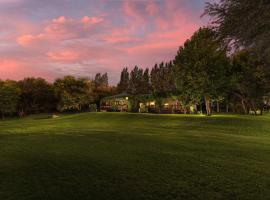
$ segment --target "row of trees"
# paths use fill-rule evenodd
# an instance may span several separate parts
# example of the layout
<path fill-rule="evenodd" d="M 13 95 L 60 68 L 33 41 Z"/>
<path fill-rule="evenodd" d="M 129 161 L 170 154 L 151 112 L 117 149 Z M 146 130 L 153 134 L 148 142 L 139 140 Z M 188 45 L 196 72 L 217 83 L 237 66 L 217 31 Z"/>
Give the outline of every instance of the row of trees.
<path fill-rule="evenodd" d="M 15 114 L 16 113 L 21 116 L 27 114 L 60 111 L 79 111 L 89 109 L 89 105 L 94 103 L 99 106 L 100 99 L 104 97 L 115 93 L 115 88 L 110 86 L 109 87 L 107 74 L 100 74 L 98 73 L 93 80 L 88 78 L 76 78 L 72 76 L 67 76 L 61 79 L 58 79 L 52 84 L 41 78 L 26 78 L 23 80 L 17 82 L 8 80 L 4 81 L 0 81 L 0 111 L 3 119 L 7 115 Z"/>
<path fill-rule="evenodd" d="M 174 91 L 175 87 L 174 84 L 174 80 L 172 74 L 173 65 L 172 62 L 166 63 L 161 62 L 163 63 L 159 64 L 156 64 L 151 70 L 151 72 L 148 68 L 144 69 L 140 68 L 136 66 L 132 69 L 130 73 L 129 72 L 127 67 L 122 70 L 120 78 L 120 81 L 117 86 L 118 92 L 123 93 L 128 93 L 132 95 L 139 95 L 153 93 L 166 93 Z"/>
<path fill-rule="evenodd" d="M 211 27 L 200 29 L 180 48 L 173 62 L 157 65 L 152 69 L 149 78 L 142 78 L 142 69 L 135 67 L 129 75 L 126 67 L 122 72 L 120 82 L 118 86 L 119 91 L 130 91 L 131 94 L 141 93 L 140 88 L 144 85 L 148 85 L 148 90 L 157 98 L 163 95 L 177 96 L 183 107 L 189 107 L 191 104 L 196 106 L 204 103 L 206 112 L 210 116 L 214 104 L 218 113 L 220 110 L 220 102 L 227 111 L 247 113 L 251 111 L 256 115 L 258 111 L 262 114 L 265 106 L 269 105 L 270 77 L 270 11 L 270 2 L 263 0 L 254 1 L 244 0 L 223 0 L 218 3 L 207 3 L 205 9 L 205 15 L 210 16 Z M 146 83 L 136 81 L 138 90 L 134 89 L 133 79 L 138 80 L 150 80 Z"/>
<path fill-rule="evenodd" d="M 149 74 L 149 69 L 142 70 L 136 66 L 129 73 L 128 68 L 124 68 L 121 73 L 121 77 L 118 86 L 118 92 L 126 92 L 133 95 L 151 94 L 157 101 L 162 97 L 175 97 L 186 110 L 191 106 L 195 106 L 195 110 L 203 104 L 207 115 L 211 115 L 213 106 L 216 108 L 216 112 L 220 112 L 222 108 L 232 112 L 250 113 L 251 111 L 255 114 L 262 112 L 267 103 L 269 88 L 270 74 L 262 58 L 253 54 L 247 49 L 238 50 L 233 53 L 229 54 L 222 41 L 218 39 L 216 32 L 208 28 L 200 28 L 184 45 L 180 47 L 175 58 L 172 62 L 157 64 L 153 67 Z"/>

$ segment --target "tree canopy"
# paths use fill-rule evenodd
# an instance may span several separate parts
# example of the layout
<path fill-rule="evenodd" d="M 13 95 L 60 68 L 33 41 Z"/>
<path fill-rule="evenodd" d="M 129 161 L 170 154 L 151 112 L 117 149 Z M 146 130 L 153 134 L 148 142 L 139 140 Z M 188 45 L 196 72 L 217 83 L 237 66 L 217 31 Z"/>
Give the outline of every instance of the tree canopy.
<path fill-rule="evenodd" d="M 234 44 L 241 47 L 242 46 L 246 48 L 252 49 L 255 53 L 260 55 L 266 60 L 270 63 L 270 0 L 258 0 L 254 1 L 250 0 L 222 0 L 218 3 L 207 3 L 205 10 L 205 14 L 208 14 L 211 18 L 212 28 L 217 31 L 219 38 L 227 42 L 227 44 Z"/>
<path fill-rule="evenodd" d="M 220 48 L 220 44 L 216 39 L 215 33 L 211 30 L 207 28 L 202 28 L 195 32 L 191 39 L 186 41 L 183 47 L 180 47 L 179 51 L 178 51 L 174 61 L 175 71 L 175 78 L 178 89 L 184 99 L 187 99 L 194 102 L 198 102 L 203 96 L 205 103 L 208 116 L 211 114 L 211 108 L 210 104 L 213 99 L 217 99 L 218 97 L 223 96 L 224 89 L 228 81 L 226 75 L 228 70 L 229 62 L 226 56 L 226 52 Z"/>
<path fill-rule="evenodd" d="M 18 103 L 20 99 L 21 90 L 20 89 L 16 83 L 17 82 L 13 81 L 8 80 L 4 82 L 0 82 L 0 111 L 2 115 L 2 118 L 4 118 L 6 114 L 11 114 L 16 112 L 17 110 Z"/>

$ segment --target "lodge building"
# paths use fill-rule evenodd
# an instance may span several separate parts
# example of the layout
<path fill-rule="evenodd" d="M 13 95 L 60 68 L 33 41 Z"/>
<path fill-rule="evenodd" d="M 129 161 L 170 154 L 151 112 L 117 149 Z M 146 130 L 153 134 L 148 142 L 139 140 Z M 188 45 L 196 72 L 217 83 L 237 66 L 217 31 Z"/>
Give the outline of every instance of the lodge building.
<path fill-rule="evenodd" d="M 144 96 L 143 100 L 139 101 L 139 107 L 138 112 L 145 113 L 186 113 L 186 109 L 184 109 L 179 101 L 169 97 L 163 98 L 159 101 L 159 103 L 150 96 L 152 95 L 140 95 L 143 96 Z M 100 103 L 100 111 L 103 112 L 127 112 L 131 111 L 132 104 L 131 103 L 133 99 L 134 98 L 130 95 L 126 93 L 121 93 L 123 94 L 120 94 L 103 98 Z M 192 109 L 188 109 L 191 110 L 192 112 Z"/>

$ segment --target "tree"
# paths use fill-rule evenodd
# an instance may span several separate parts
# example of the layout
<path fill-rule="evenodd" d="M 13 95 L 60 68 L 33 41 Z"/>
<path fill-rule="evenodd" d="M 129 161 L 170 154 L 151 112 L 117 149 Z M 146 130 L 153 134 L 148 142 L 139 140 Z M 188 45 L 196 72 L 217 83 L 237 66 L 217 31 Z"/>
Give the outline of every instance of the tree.
<path fill-rule="evenodd" d="M 137 66 L 135 66 L 131 72 L 130 74 L 129 87 L 128 93 L 132 95 L 131 104 L 131 109 L 133 112 L 137 112 L 139 110 L 139 106 L 140 100 L 139 95 L 143 94 L 145 89 L 144 86 L 144 84 L 143 69 L 142 69 Z"/>
<path fill-rule="evenodd" d="M 175 80 L 178 90 L 183 98 L 192 102 L 200 101 L 201 98 L 205 98 L 204 99 L 207 115 L 212 115 L 211 106 L 212 100 L 222 95 L 223 94 L 223 90 L 228 82 L 226 75 L 227 75 L 228 68 L 229 62 L 226 55 L 226 52 L 220 48 L 220 43 L 216 40 L 214 32 L 207 28 L 201 28 L 196 32 L 195 32 L 191 39 L 186 41 L 183 47 L 180 47 L 175 58 L 174 63 L 174 68 Z"/>
<path fill-rule="evenodd" d="M 93 92 L 94 94 L 94 101 L 97 106 L 98 111 L 100 108 L 100 103 L 101 99 L 107 96 L 109 96 L 115 94 L 116 88 L 114 87 L 109 86 L 108 80 L 108 76 L 107 73 L 103 74 L 97 73 L 93 82 L 94 84 Z"/>
<path fill-rule="evenodd" d="M 102 86 L 107 87 L 109 85 L 108 82 L 108 77 L 107 73 L 102 74 L 98 73 L 97 73 L 95 77 L 94 82 L 97 88 L 98 87 Z"/>
<path fill-rule="evenodd" d="M 162 90 L 161 87 L 160 81 L 159 68 L 158 64 L 155 64 L 151 71 L 150 76 L 151 83 L 152 87 L 153 93 L 158 93 Z"/>
<path fill-rule="evenodd" d="M 62 111 L 66 111 L 70 110 L 81 111 L 83 107 L 84 108 L 88 108 L 90 104 L 94 101 L 93 84 L 91 80 L 82 78 L 78 79 L 72 76 L 67 76 L 62 79 L 57 79 L 54 84 L 55 92 L 58 99 L 58 110 Z"/>
<path fill-rule="evenodd" d="M 207 3 L 205 10 L 205 14 L 208 14 L 211 18 L 212 28 L 216 30 L 220 39 L 224 40 L 228 44 L 234 44 L 234 48 L 238 46 L 247 48 L 255 50 L 256 54 L 261 55 L 264 61 L 268 61 L 270 64 L 270 0 L 258 0 L 254 1 L 250 0 L 222 0 L 218 3 Z"/>
<path fill-rule="evenodd" d="M 150 69 L 146 68 L 143 73 L 142 82 L 142 94 L 146 94 L 150 93 L 151 89 L 150 81 L 149 70 Z"/>
<path fill-rule="evenodd" d="M 255 57 L 246 50 L 242 50 L 235 53 L 232 58 L 232 72 L 231 76 L 233 77 L 232 89 L 232 93 L 236 99 L 239 99 L 241 106 L 242 104 L 243 113 L 247 114 L 251 109 L 256 115 L 258 110 L 260 110 L 262 115 L 263 107 L 263 102 L 269 88 L 267 83 L 270 77 L 269 73 L 264 66 L 263 61 L 259 57 Z"/>
<path fill-rule="evenodd" d="M 129 93 L 133 95 L 135 95 L 142 94 L 143 92 L 143 69 L 141 69 L 137 66 L 135 66 L 133 70 L 132 70 L 130 74 L 129 89 Z"/>
<path fill-rule="evenodd" d="M 20 98 L 20 93 L 21 93 L 20 89 L 15 81 L 11 81 L 7 80 L 7 81 L 0 83 L 0 111 L 2 115 L 2 118 L 3 120 L 6 114 L 11 114 L 16 112 L 17 108 Z"/>
<path fill-rule="evenodd" d="M 151 83 L 153 88 L 153 92 L 156 93 L 164 95 L 167 94 L 174 92 L 175 88 L 175 86 L 173 76 L 173 67 L 172 62 L 166 63 L 164 64 L 163 62 L 158 65 L 156 64 L 153 69 L 152 67 L 151 74 Z"/>
<path fill-rule="evenodd" d="M 127 67 L 123 69 L 121 73 L 120 81 L 117 86 L 117 88 L 118 92 L 123 93 L 125 92 L 126 93 L 128 92 L 129 84 L 129 74 L 128 69 Z"/>
<path fill-rule="evenodd" d="M 50 112 L 56 109 L 56 99 L 54 93 L 53 86 L 45 80 L 41 78 L 26 78 L 23 80 L 18 82 L 18 84 L 22 92 L 21 95 L 20 106 L 20 114 L 23 115 L 26 113 L 35 113 L 46 112 Z"/>

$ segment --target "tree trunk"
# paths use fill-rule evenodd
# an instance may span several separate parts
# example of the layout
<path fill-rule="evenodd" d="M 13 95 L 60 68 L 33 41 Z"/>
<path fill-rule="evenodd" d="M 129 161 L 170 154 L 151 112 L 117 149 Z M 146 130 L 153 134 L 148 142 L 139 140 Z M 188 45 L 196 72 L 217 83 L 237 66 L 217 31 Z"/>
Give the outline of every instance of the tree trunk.
<path fill-rule="evenodd" d="M 255 115 L 257 116 L 257 110 L 255 105 L 253 101 L 252 101 L 251 105 L 252 103 L 252 109 Z"/>
<path fill-rule="evenodd" d="M 226 107 L 226 112 L 229 113 L 229 104 L 227 102 Z"/>
<path fill-rule="evenodd" d="M 220 113 L 220 108 L 219 101 L 217 101 L 217 113 Z"/>
<path fill-rule="evenodd" d="M 206 108 L 207 116 L 211 116 L 211 104 L 210 97 L 209 96 L 205 96 L 205 104 Z"/>
<path fill-rule="evenodd" d="M 187 114 L 187 109 L 188 108 L 184 107 L 184 114 Z"/>
<path fill-rule="evenodd" d="M 24 109 L 22 108 L 19 112 L 19 116 L 21 119 L 24 115 Z"/>
<path fill-rule="evenodd" d="M 197 103 L 195 103 L 194 107 L 194 111 L 196 115 L 198 112 L 198 107 Z"/>
<path fill-rule="evenodd" d="M 263 115 L 264 108 L 261 108 L 260 111 L 260 115 Z"/>
<path fill-rule="evenodd" d="M 241 102 L 242 106 L 244 113 L 244 114 L 248 114 L 247 110 L 244 99 L 242 97 Z"/>

